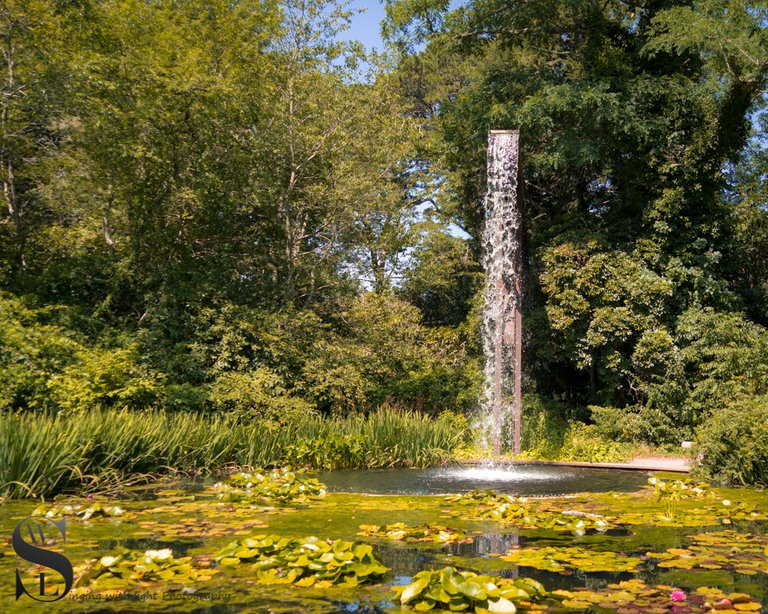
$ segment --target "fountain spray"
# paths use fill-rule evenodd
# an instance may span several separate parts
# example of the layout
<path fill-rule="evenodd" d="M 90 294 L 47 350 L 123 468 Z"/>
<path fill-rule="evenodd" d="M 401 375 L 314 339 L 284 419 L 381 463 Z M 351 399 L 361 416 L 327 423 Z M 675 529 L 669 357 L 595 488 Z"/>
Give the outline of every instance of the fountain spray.
<path fill-rule="evenodd" d="M 513 454 L 519 456 L 521 447 L 521 428 L 522 338 L 521 315 L 523 249 L 523 196 L 519 160 L 519 131 L 490 130 L 488 136 L 487 181 L 485 229 L 483 234 L 484 264 L 488 279 L 485 294 L 482 335 L 485 358 L 484 379 L 484 411 L 491 419 L 494 457 L 500 456 L 503 424 L 511 401 L 511 415 L 513 423 Z"/>

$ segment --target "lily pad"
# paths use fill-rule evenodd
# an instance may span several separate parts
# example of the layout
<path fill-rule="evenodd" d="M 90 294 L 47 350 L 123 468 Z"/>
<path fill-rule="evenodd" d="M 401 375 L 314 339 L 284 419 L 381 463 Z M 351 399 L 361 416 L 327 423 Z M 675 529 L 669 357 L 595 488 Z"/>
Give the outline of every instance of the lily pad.
<path fill-rule="evenodd" d="M 301 471 L 294 471 L 289 468 L 283 468 L 270 471 L 258 471 L 247 473 L 243 472 L 234 474 L 225 483 L 218 483 L 213 486 L 220 501 L 231 503 L 266 504 L 277 504 L 282 505 L 294 503 L 304 503 L 321 497 L 326 494 L 325 486 L 315 478 L 308 477 Z"/>
<path fill-rule="evenodd" d="M 353 586 L 367 582 L 377 581 L 389 570 L 374 553 L 370 545 L 338 540 L 323 540 L 313 536 L 300 539 L 273 536 L 257 535 L 231 542 L 217 554 L 216 559 L 222 566 L 235 566 L 244 563 L 252 564 L 259 582 L 263 584 L 295 584 L 303 586 L 309 586 L 318 582 L 325 582 L 329 584 L 344 584 Z"/>
<path fill-rule="evenodd" d="M 689 538 L 694 543 L 687 548 L 669 548 L 664 552 L 648 552 L 647 556 L 659 560 L 658 567 L 686 569 L 729 569 L 745 575 L 768 574 L 768 560 L 765 555 L 768 547 L 768 536 L 748 533 L 741 533 L 731 530 L 724 531 L 698 534 Z"/>
<path fill-rule="evenodd" d="M 423 571 L 415 575 L 412 582 L 406 586 L 394 587 L 396 595 L 395 600 L 404 606 L 410 607 L 417 611 L 424 611 L 433 609 L 455 611 L 480 612 L 502 612 L 513 613 L 517 611 L 516 603 L 524 603 L 528 605 L 545 597 L 547 593 L 542 585 L 534 580 L 526 578 L 508 579 L 485 575 L 480 575 L 467 571 L 459 571 L 452 567 L 446 567 L 440 570 Z"/>
<path fill-rule="evenodd" d="M 461 543 L 472 543 L 473 538 L 464 533 L 446 526 L 427 524 L 416 527 L 407 525 L 403 523 L 395 523 L 381 526 L 377 525 L 360 525 L 358 535 L 368 537 L 375 537 L 397 541 L 414 542 L 430 542 L 446 544 Z"/>
<path fill-rule="evenodd" d="M 533 568 L 561 573 L 576 570 L 591 572 L 629 572 L 636 571 L 638 566 L 641 562 L 639 559 L 620 555 L 609 551 L 602 552 L 575 547 L 545 547 L 541 548 L 515 548 L 500 558 L 506 561 Z"/>

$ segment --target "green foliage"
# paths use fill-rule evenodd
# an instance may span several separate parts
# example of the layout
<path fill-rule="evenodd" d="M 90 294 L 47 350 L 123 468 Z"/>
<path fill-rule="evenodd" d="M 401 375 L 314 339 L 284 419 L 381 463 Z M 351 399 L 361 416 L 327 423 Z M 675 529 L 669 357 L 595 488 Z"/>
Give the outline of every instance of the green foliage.
<path fill-rule="evenodd" d="M 77 351 L 82 347 L 59 327 L 40 324 L 40 312 L 27 307 L 17 298 L 5 294 L 0 297 L 0 374 L 3 384 L 0 394 L 0 407 L 4 410 L 15 410 L 20 408 L 45 409 L 52 405 L 47 385 L 50 377 L 75 361 Z"/>
<path fill-rule="evenodd" d="M 162 375 L 148 369 L 141 364 L 141 356 L 137 345 L 131 345 L 127 347 L 111 350 L 87 349 L 78 353 L 78 361 L 49 379 L 48 385 L 54 406 L 64 411 L 81 411 L 88 408 L 99 407 L 122 409 L 141 409 L 154 405 L 162 394 Z"/>
<path fill-rule="evenodd" d="M 697 416 L 693 423 L 697 425 L 706 414 L 719 411 L 723 405 L 741 398 L 768 394 L 768 330 L 749 321 L 740 314 L 720 313 L 709 310 L 691 310 L 683 315 L 678 325 L 682 360 L 692 385 L 691 393 L 686 402 L 688 412 Z"/>
<path fill-rule="evenodd" d="M 676 505 L 678 501 L 690 499 L 698 499 L 713 495 L 707 489 L 709 484 L 701 483 L 695 483 L 691 480 L 683 480 L 667 481 L 659 479 L 655 477 L 651 477 L 648 481 L 654 488 L 656 499 L 663 504 L 665 516 L 672 519 L 676 513 Z"/>
<path fill-rule="evenodd" d="M 568 410 L 563 405 L 536 395 L 529 394 L 524 396 L 523 409 L 522 455 L 524 459 L 588 462 L 625 462 L 632 454 L 635 446 L 617 441 L 613 431 L 602 430 L 599 425 L 586 425 L 578 419 L 579 414 Z"/>
<path fill-rule="evenodd" d="M 768 406 L 765 397 L 749 397 L 733 400 L 712 413 L 696 432 L 696 452 L 699 462 L 697 470 L 705 479 L 730 484 L 768 484 L 768 426 L 765 419 Z"/>
<path fill-rule="evenodd" d="M 342 314 L 348 334 L 329 338 L 319 343 L 315 357 L 307 362 L 303 373 L 305 392 L 323 406 L 340 413 L 345 407 L 355 409 L 386 402 L 401 403 L 409 407 L 433 409 L 464 409 L 476 400 L 477 378 L 476 365 L 469 361 L 459 333 L 449 328 L 427 328 L 420 324 L 421 316 L 415 307 L 391 296 L 370 293 L 358 299 Z"/>
<path fill-rule="evenodd" d="M 628 442 L 648 442 L 654 444 L 660 444 L 666 442 L 678 443 L 683 440 L 690 430 L 682 428 L 680 424 L 674 422 L 674 416 L 652 406 L 605 407 L 597 406 L 589 406 L 596 433 L 602 438 L 609 441 Z"/>
<path fill-rule="evenodd" d="M 571 461 L 614 463 L 624 462 L 630 457 L 632 450 L 631 446 L 627 446 L 602 437 L 594 425 L 588 425 L 573 421 L 565 435 L 563 446 L 557 460 Z"/>
<path fill-rule="evenodd" d="M 482 287 L 482 277 L 479 264 L 474 259 L 466 241 L 442 232 L 427 233 L 426 239 L 415 248 L 411 256 L 414 263 L 408 271 L 398 294 L 419 308 L 424 323 L 430 326 L 458 326 L 467 319 L 475 296 Z"/>
<path fill-rule="evenodd" d="M 6 384 L 0 394 L 0 410 L 52 409 L 72 412 L 99 407 L 142 409 L 148 407 L 157 401 L 163 392 L 162 384 L 163 376 L 142 364 L 141 353 L 135 344 L 114 348 L 89 347 L 82 343 L 75 332 L 56 325 L 44 323 L 50 309 L 30 309 L 17 298 L 6 295 L 0 299 L 0 376 Z"/>
<path fill-rule="evenodd" d="M 336 583 L 350 586 L 377 581 L 388 569 L 373 552 L 372 546 L 339 540 L 321 540 L 314 536 L 301 539 L 259 535 L 231 542 L 217 553 L 216 559 L 222 567 L 226 567 L 246 563 L 252 564 L 259 584 L 294 584 L 298 586 L 326 587 Z"/>
<path fill-rule="evenodd" d="M 303 503 L 320 497 L 325 494 L 325 487 L 316 479 L 305 476 L 299 471 L 292 471 L 289 467 L 271 471 L 257 471 L 246 473 L 237 473 L 229 477 L 225 483 L 218 483 L 214 485 L 219 500 L 226 502 L 243 502 L 251 504 L 280 504 Z"/>
<path fill-rule="evenodd" d="M 734 603 L 743 606 L 735 610 L 756 611 L 762 606 L 748 595 L 741 593 L 733 593 L 727 594 L 720 589 L 703 586 L 689 593 L 664 585 L 650 586 L 638 578 L 617 583 L 609 584 L 603 588 L 595 590 L 586 589 L 553 591 L 552 595 L 562 599 L 562 606 L 572 611 L 590 611 L 597 607 L 618 611 L 626 607 L 641 612 L 669 611 L 679 607 L 698 608 L 692 611 L 710 611 L 714 603 L 721 609 L 733 609 Z"/>
<path fill-rule="evenodd" d="M 566 570 L 576 570 L 586 572 L 629 572 L 636 571 L 641 562 L 638 558 L 622 556 L 610 551 L 601 552 L 575 547 L 543 547 L 539 548 L 517 548 L 513 549 L 500 558 L 506 561 L 522 566 L 555 572 L 562 572 Z"/>
<path fill-rule="evenodd" d="M 764 536 L 727 530 L 690 536 L 691 545 L 687 548 L 676 548 L 668 549 L 664 552 L 648 552 L 647 556 L 660 561 L 657 566 L 661 568 L 694 569 L 732 569 L 743 575 L 768 574 L 765 555 L 768 542 Z"/>
<path fill-rule="evenodd" d="M 44 516 L 47 518 L 60 518 L 66 516 L 76 516 L 83 520 L 87 520 L 93 517 L 114 517 L 123 515 L 124 511 L 119 505 L 106 505 L 97 502 L 84 507 L 81 505 L 58 505 L 48 506 L 44 504 L 39 506 L 33 510 L 31 515 L 36 516 Z"/>
<path fill-rule="evenodd" d="M 318 469 L 333 469 L 366 467 L 429 466 L 446 461 L 464 436 L 460 422 L 445 414 L 438 418 L 384 407 L 366 416 L 326 419 L 316 417 L 282 426 L 270 421 L 239 422 L 237 418 L 163 411 L 93 410 L 53 416 L 41 413 L 0 414 L 0 497 L 33 497 L 52 494 L 77 486 L 96 489 L 110 484 L 111 478 L 126 479 L 142 474 L 154 474 L 175 471 L 215 470 L 231 462 L 241 466 L 272 466 L 309 464 Z M 273 478 L 265 477 L 267 490 L 232 488 L 246 499 L 276 495 L 285 487 L 287 495 L 293 496 L 302 485 L 312 493 L 318 488 L 314 481 L 296 477 L 289 479 L 281 471 Z M 354 449 L 333 442 L 357 441 Z"/>
<path fill-rule="evenodd" d="M 474 491 L 445 498 L 449 502 L 463 506 L 471 506 L 470 510 L 459 510 L 459 515 L 508 522 L 527 528 L 538 528 L 571 533 L 575 535 L 585 535 L 587 531 L 604 532 L 615 526 L 614 520 L 598 514 L 567 510 L 563 512 L 540 512 L 533 509 L 526 498 L 518 498 L 489 491 Z"/>
<path fill-rule="evenodd" d="M 201 570 L 194 566 L 191 557 L 175 558 L 171 549 L 148 550 L 143 552 L 123 548 L 114 553 L 90 560 L 75 568 L 74 595 L 95 590 L 109 590 L 124 589 L 132 585 L 145 587 L 152 585 L 193 585 L 210 579 L 219 570 L 211 569 Z"/>
<path fill-rule="evenodd" d="M 228 305 L 218 310 L 205 309 L 196 318 L 197 337 L 192 346 L 194 362 L 199 366 L 203 378 L 210 379 L 208 401 L 212 409 L 233 411 L 247 418 L 270 418 L 280 422 L 308 417 L 315 407 L 338 416 L 357 411 L 366 411 L 382 403 L 401 403 L 410 407 L 436 412 L 445 408 L 462 409 L 474 402 L 473 392 L 477 389 L 476 366 L 469 360 L 459 332 L 448 328 L 427 328 L 420 323 L 419 313 L 412 305 L 388 295 L 368 294 L 348 302 L 345 310 L 333 317 L 335 327 L 323 321 L 313 311 L 289 309 L 274 313 L 258 309 Z"/>
<path fill-rule="evenodd" d="M 221 375 L 212 383 L 208 400 L 214 409 L 226 412 L 232 412 L 239 416 L 241 420 L 250 421 L 256 419 L 265 419 L 280 422 L 288 422 L 301 419 L 312 414 L 315 406 L 289 393 L 278 375 L 265 366 L 249 372 L 228 372 Z"/>
<path fill-rule="evenodd" d="M 413 582 L 403 587 L 395 587 L 397 601 L 418 611 L 437 610 L 510 613 L 517 612 L 515 602 L 525 601 L 532 602 L 545 597 L 547 593 L 542 585 L 536 581 L 528 578 L 505 579 L 492 576 L 480 575 L 467 571 L 459 571 L 451 567 L 446 567 L 440 570 L 418 572 L 413 578 Z"/>
<path fill-rule="evenodd" d="M 427 542 L 441 544 L 472 543 L 473 538 L 462 532 L 440 525 L 428 524 L 420 527 L 408 526 L 403 523 L 395 523 L 382 526 L 376 525 L 360 525 L 358 535 L 366 537 L 375 537 L 397 541 L 412 542 Z"/>

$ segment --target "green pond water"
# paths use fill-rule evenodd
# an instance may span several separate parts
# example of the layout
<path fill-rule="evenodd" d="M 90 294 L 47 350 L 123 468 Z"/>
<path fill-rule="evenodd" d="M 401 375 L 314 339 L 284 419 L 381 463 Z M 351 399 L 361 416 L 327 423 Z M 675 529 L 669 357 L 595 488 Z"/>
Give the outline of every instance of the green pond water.
<path fill-rule="evenodd" d="M 393 587 L 407 585 L 418 572 L 447 566 L 505 578 L 529 577 L 540 581 L 548 591 L 575 591 L 587 588 L 595 594 L 621 582 L 639 578 L 648 586 L 662 586 L 651 605 L 634 607 L 626 596 L 610 609 L 605 597 L 585 607 L 583 597 L 550 599 L 534 605 L 518 605 L 518 611 L 566 611 L 671 612 L 677 614 L 708 609 L 699 602 L 677 601 L 657 596 L 677 589 L 688 595 L 700 588 L 750 595 L 739 603 L 719 605 L 719 612 L 760 611 L 760 603 L 768 603 L 768 543 L 766 539 L 768 492 L 751 489 L 710 489 L 697 498 L 678 500 L 666 508 L 642 476 L 614 475 L 615 479 L 632 481 L 633 489 L 623 492 L 587 492 L 532 498 L 523 504 L 531 511 L 526 518 L 500 520 L 481 516 L 485 503 L 467 504 L 435 494 L 371 494 L 332 492 L 316 499 L 279 506 L 220 501 L 211 481 L 163 484 L 134 489 L 112 498 L 59 497 L 55 505 L 118 505 L 123 512 L 120 516 L 83 518 L 67 515 L 67 544 L 49 543 L 50 548 L 64 553 L 76 568 L 86 561 L 116 553 L 121 548 L 139 551 L 171 549 L 175 558 L 190 557 L 193 565 L 203 568 L 198 581 L 127 583 L 121 588 L 90 592 L 86 584 L 57 603 L 39 604 L 25 595 L 15 600 L 15 570 L 32 593 L 40 570 L 16 555 L 10 541 L 15 525 L 40 505 L 40 501 L 11 501 L 0 505 L 0 612 L 157 612 L 174 611 L 216 614 L 234 612 L 382 612 L 415 611 L 396 602 Z M 323 587 L 260 583 L 251 564 L 223 567 L 210 559 L 231 541 L 254 535 L 340 539 L 369 543 L 388 571 L 378 582 L 351 587 Z M 360 535 L 360 525 L 389 525 L 403 522 L 407 527 L 444 526 L 465 537 L 460 543 L 416 542 Z M 549 524 L 554 517 L 576 522 L 586 514 L 609 519 L 608 527 L 579 529 L 575 524 L 560 527 Z M 569 552 L 575 556 L 554 561 L 546 553 Z M 501 558 L 511 552 L 517 552 L 518 561 Z M 353 481 L 366 484 L 365 474 L 358 474 Z M 670 483 L 681 476 L 665 476 Z"/>

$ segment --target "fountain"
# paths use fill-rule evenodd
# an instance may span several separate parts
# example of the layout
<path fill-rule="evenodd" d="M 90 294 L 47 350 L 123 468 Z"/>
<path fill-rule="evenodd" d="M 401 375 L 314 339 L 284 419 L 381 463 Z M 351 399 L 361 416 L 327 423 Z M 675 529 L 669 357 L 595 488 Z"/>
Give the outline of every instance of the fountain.
<path fill-rule="evenodd" d="M 486 220 L 483 241 L 487 279 L 482 331 L 485 356 L 483 407 L 485 430 L 492 438 L 494 456 L 500 456 L 504 422 L 509 413 L 512 419 L 514 455 L 519 455 L 521 448 L 521 421 L 522 339 L 521 315 L 523 244 L 523 197 L 519 163 L 519 133 L 515 131 L 490 131 L 488 137 L 488 189 L 486 197 Z M 430 494 L 463 492 L 477 488 L 486 488 L 517 495 L 558 495 L 577 492 L 634 490 L 646 483 L 647 472 L 529 464 L 517 464 L 513 467 L 488 466 L 438 467 L 424 469 L 376 469 L 327 472 L 318 476 L 332 491 L 382 494 Z"/>
<path fill-rule="evenodd" d="M 489 419 L 495 457 L 500 456 L 503 424 L 510 405 L 513 425 L 513 452 L 516 457 L 521 452 L 521 424 L 522 336 L 521 316 L 523 244 L 523 199 L 519 160 L 519 131 L 490 130 L 488 136 L 486 216 L 483 240 L 485 269 L 488 277 L 483 315 L 482 336 L 485 358 L 483 397 L 482 402 L 484 413 Z"/>

